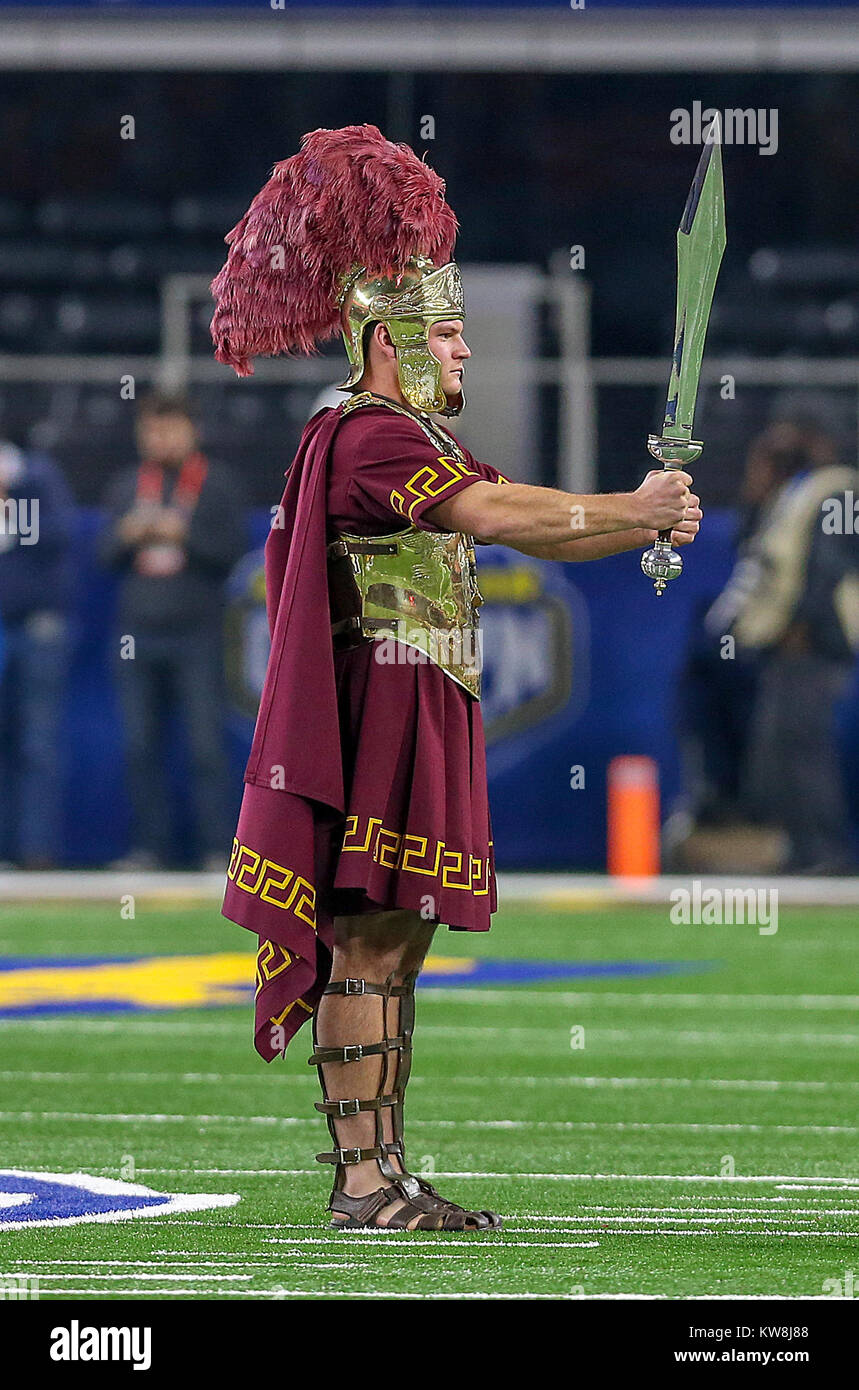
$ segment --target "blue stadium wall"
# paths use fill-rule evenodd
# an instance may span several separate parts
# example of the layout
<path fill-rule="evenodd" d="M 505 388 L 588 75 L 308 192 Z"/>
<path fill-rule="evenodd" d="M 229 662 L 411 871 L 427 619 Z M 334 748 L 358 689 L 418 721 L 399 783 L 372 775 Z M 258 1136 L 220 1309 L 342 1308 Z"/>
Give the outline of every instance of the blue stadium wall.
<path fill-rule="evenodd" d="M 498 862 L 501 868 L 604 869 L 605 860 L 605 775 L 608 761 L 617 754 L 648 754 L 659 764 L 664 811 L 670 808 L 681 790 L 677 698 L 678 679 L 706 606 L 724 583 L 731 565 L 733 522 L 729 513 L 709 514 L 705 530 L 688 556 L 684 577 L 659 601 L 639 570 L 636 552 L 583 566 L 543 563 L 494 547 L 480 549 L 480 580 L 487 600 L 484 610 L 486 689 L 484 704 L 492 810 Z M 64 733 L 65 861 L 78 866 L 103 864 L 127 850 L 129 829 L 121 724 L 110 669 L 116 583 L 95 564 L 95 542 L 102 520 L 96 511 L 82 513 L 75 651 L 69 682 Z M 268 515 L 254 515 L 249 533 L 250 553 L 233 582 L 229 621 L 232 702 L 228 734 L 237 808 L 252 725 L 251 713 L 265 658 L 264 622 L 259 603 L 259 548 L 266 535 Z M 186 793 L 186 762 L 181 729 L 170 730 L 173 792 L 178 805 L 175 841 L 180 861 L 191 843 L 191 815 Z M 859 680 L 842 710 L 841 725 L 845 764 L 854 798 L 859 787 Z M 584 787 L 571 789 L 571 768 L 583 768 Z"/>

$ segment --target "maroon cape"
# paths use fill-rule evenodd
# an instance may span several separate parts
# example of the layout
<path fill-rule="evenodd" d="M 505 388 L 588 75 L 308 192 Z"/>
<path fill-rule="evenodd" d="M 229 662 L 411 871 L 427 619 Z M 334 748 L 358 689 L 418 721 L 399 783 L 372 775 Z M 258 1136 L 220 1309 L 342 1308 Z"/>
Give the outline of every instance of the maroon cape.
<path fill-rule="evenodd" d="M 255 1046 L 270 1061 L 313 1012 L 330 975 L 334 915 L 406 907 L 457 929 L 486 930 L 496 901 L 482 724 L 479 703 L 430 662 L 383 664 L 375 659 L 373 642 L 334 654 L 330 636 L 326 543 L 337 529 L 369 534 L 399 529 L 408 522 L 439 531 L 428 514 L 438 501 L 480 480 L 498 481 L 499 475 L 465 452 L 466 464 L 438 454 L 417 423 L 384 407 L 365 407 L 342 419 L 340 409 L 319 411 L 305 429 L 266 548 L 266 593 L 272 645 L 229 868 L 223 915 L 258 934 Z"/>

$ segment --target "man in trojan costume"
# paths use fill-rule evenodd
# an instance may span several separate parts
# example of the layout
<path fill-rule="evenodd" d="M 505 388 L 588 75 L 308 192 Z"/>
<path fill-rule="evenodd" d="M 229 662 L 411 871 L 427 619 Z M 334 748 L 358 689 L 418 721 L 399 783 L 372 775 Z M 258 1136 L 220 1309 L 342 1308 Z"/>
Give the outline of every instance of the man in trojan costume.
<path fill-rule="evenodd" d="M 344 404 L 318 411 L 305 428 L 266 547 L 267 605 L 272 644 L 228 876 L 223 914 L 259 935 L 255 1043 L 264 1059 L 279 1055 L 304 1021 L 313 1018 L 313 1046 L 333 1148 L 317 1158 L 335 1166 L 331 1226 L 461 1231 L 498 1229 L 502 1220 L 492 1211 L 464 1209 L 406 1170 L 402 1107 L 411 1064 L 415 982 L 438 923 L 469 932 L 488 930 L 496 898 L 481 714 L 477 589 L 473 542 L 500 542 L 542 558 L 592 559 L 649 544 L 657 531 L 673 525 L 675 545 L 694 539 L 700 513 L 685 473 L 654 472 L 635 493 L 583 497 L 509 482 L 477 459 L 432 417 L 457 415 L 463 407 L 464 309 L 460 272 L 451 257 L 457 226 L 440 178 L 409 149 L 367 125 L 306 135 L 299 153 L 279 164 L 229 237 L 229 259 L 213 283 L 215 357 L 246 376 L 253 356 L 312 352 L 317 343 L 342 331 L 350 366 Z"/>

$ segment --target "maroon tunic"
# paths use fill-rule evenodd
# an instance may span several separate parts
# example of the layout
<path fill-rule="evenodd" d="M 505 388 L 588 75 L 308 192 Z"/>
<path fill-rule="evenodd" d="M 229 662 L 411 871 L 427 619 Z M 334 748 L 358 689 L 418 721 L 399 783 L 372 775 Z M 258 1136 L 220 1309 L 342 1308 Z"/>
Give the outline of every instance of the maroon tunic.
<path fill-rule="evenodd" d="M 337 532 L 378 536 L 411 525 L 443 532 L 432 520 L 432 507 L 478 481 L 500 481 L 500 475 L 463 450 L 465 462 L 440 454 L 415 420 L 382 406 L 366 406 L 342 418 L 340 409 L 320 411 L 306 427 L 266 549 L 266 587 L 272 646 L 231 859 L 223 913 L 260 936 L 255 1047 L 268 1060 L 278 1054 L 315 1008 L 330 973 L 334 915 L 411 908 L 454 929 L 487 930 L 496 899 L 480 703 L 429 661 L 384 664 L 374 660 L 374 642 L 333 653 L 328 606 L 325 541 Z"/>

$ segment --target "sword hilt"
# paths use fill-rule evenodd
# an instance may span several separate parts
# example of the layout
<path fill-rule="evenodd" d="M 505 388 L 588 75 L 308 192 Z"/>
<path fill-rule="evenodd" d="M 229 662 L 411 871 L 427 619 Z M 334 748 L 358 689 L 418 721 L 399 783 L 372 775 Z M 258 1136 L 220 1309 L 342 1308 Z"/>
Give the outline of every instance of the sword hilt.
<path fill-rule="evenodd" d="M 683 569 L 683 559 L 671 546 L 671 528 L 659 532 L 656 543 L 642 554 L 640 564 L 643 573 L 653 581 L 656 597 L 661 596 L 670 580 L 679 577 Z M 701 441 L 672 439 L 664 436 L 648 435 L 647 449 L 666 471 L 682 471 L 696 461 L 704 448 Z"/>

